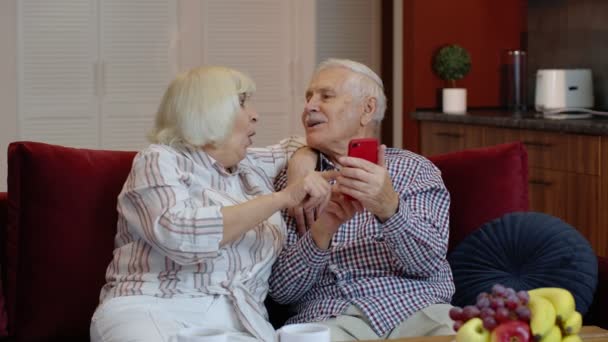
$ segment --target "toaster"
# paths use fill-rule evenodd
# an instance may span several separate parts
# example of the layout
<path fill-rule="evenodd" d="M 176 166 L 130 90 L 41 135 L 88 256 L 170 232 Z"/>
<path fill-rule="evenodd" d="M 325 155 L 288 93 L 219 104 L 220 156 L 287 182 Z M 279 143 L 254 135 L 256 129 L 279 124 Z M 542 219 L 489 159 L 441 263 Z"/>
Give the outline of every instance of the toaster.
<path fill-rule="evenodd" d="M 535 107 L 536 111 L 541 112 L 553 111 L 563 109 L 573 110 L 580 109 L 588 109 L 593 107 L 594 103 L 593 93 L 592 74 L 590 69 L 539 69 L 536 74 L 535 99 Z"/>

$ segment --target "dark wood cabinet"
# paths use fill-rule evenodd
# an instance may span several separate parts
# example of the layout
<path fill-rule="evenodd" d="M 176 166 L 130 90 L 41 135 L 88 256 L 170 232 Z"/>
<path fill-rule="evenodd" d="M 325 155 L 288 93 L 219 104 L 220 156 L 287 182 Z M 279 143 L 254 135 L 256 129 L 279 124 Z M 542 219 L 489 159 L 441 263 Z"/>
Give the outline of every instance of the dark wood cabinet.
<path fill-rule="evenodd" d="M 608 137 L 518 129 L 427 121 L 421 121 L 421 153 L 426 156 L 475 147 L 488 146 L 520 140 L 526 147 L 528 153 L 530 210 L 547 213 L 560 218 L 572 225 L 588 239 L 598 255 L 608 256 L 608 212 L 602 209 L 608 207 Z"/>
<path fill-rule="evenodd" d="M 423 135 L 421 133 L 421 150 L 426 151 L 424 155 L 431 155 L 456 151 L 483 146 L 483 132 L 477 127 L 468 125 L 427 122 L 421 122 Z"/>

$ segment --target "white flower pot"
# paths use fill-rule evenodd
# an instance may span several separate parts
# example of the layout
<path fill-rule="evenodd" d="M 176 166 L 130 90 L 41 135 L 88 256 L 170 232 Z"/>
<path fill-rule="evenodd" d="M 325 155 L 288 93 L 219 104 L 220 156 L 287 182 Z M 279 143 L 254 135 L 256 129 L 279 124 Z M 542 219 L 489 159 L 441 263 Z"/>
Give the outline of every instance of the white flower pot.
<path fill-rule="evenodd" d="M 467 110 L 467 89 L 463 88 L 444 88 L 442 94 L 442 108 L 444 113 L 449 114 L 465 114 Z"/>

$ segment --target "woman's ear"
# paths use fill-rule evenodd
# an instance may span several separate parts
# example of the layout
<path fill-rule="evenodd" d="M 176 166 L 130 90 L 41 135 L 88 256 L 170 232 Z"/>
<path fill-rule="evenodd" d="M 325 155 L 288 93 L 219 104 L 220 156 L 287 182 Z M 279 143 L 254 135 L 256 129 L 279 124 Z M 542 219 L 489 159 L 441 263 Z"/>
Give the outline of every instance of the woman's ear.
<path fill-rule="evenodd" d="M 364 100 L 363 105 L 363 112 L 361 116 L 360 122 L 361 126 L 366 126 L 369 122 L 373 120 L 373 117 L 376 110 L 377 103 L 376 98 L 372 97 L 368 97 Z"/>

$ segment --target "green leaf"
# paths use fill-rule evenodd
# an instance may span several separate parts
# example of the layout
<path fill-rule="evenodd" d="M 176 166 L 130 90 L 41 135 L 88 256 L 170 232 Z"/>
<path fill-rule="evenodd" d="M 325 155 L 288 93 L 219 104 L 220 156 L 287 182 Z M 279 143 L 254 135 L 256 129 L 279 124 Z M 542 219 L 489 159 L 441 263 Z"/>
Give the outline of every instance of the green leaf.
<path fill-rule="evenodd" d="M 441 79 L 448 81 L 453 81 L 464 78 L 469 73 L 471 66 L 471 60 L 468 51 L 460 46 L 454 44 L 452 45 L 446 45 L 439 50 L 434 59 L 433 68 L 434 70 Z"/>

